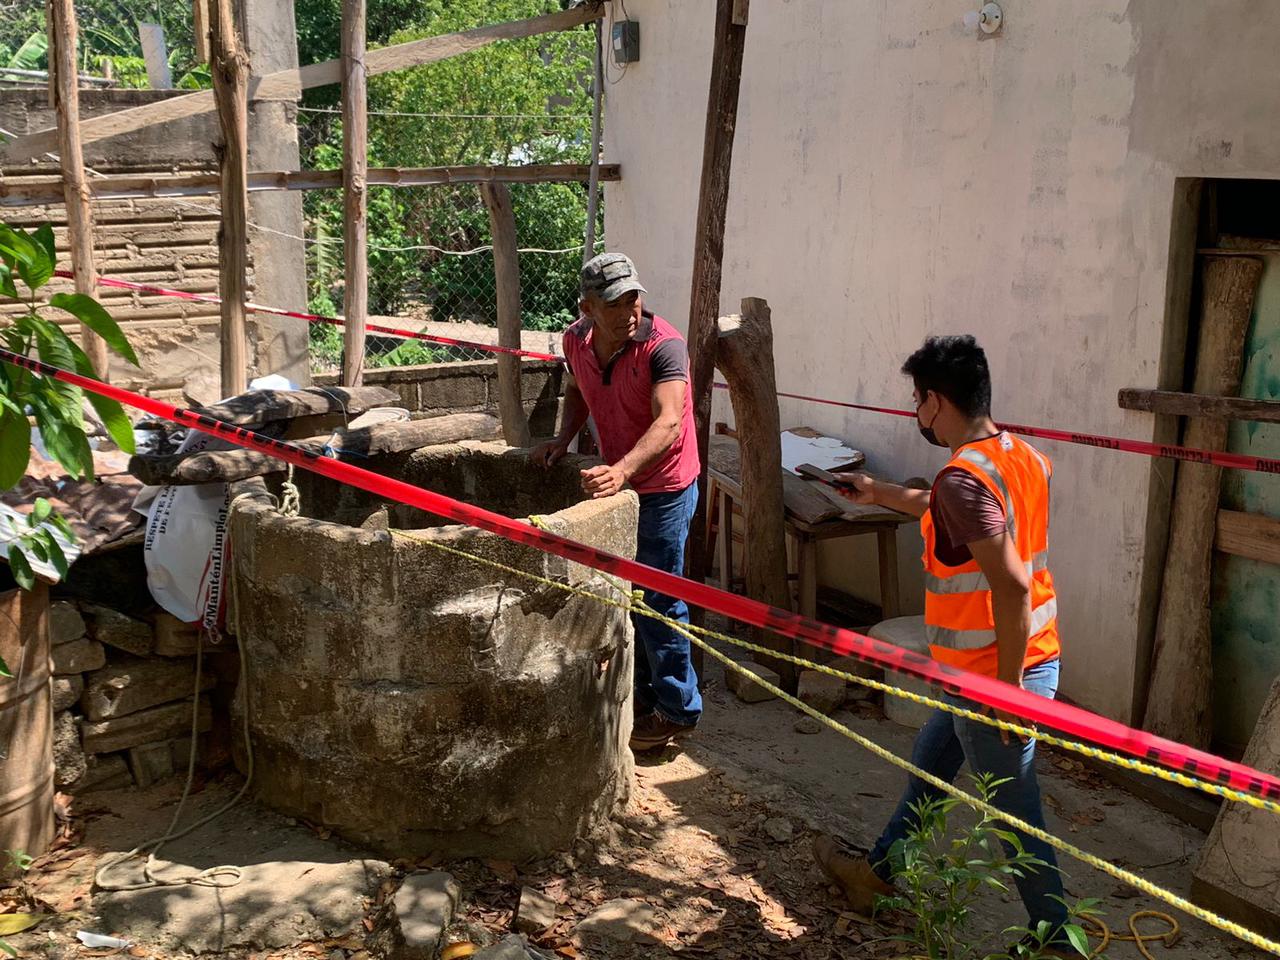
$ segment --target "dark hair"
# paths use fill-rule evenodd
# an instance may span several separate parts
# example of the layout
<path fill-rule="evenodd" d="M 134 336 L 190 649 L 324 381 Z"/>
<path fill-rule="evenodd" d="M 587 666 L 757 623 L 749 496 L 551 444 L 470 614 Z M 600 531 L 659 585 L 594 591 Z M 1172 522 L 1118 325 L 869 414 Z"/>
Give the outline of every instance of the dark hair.
<path fill-rule="evenodd" d="M 915 386 L 922 399 L 930 389 L 952 402 L 961 413 L 971 418 L 991 415 L 991 380 L 985 352 L 971 335 L 959 336 L 931 337 L 907 359 L 901 371 L 912 378 Z"/>

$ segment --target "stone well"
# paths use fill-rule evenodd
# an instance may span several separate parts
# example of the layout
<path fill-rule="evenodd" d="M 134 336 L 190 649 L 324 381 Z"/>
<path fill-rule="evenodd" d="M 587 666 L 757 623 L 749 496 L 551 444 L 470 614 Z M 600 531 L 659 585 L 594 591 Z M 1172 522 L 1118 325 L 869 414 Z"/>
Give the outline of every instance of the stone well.
<path fill-rule="evenodd" d="M 609 815 L 630 789 L 632 630 L 623 611 L 435 549 L 422 538 L 599 593 L 617 592 L 592 570 L 465 526 L 441 525 L 441 519 L 299 471 L 302 517 L 286 518 L 261 498 L 241 502 L 232 520 L 233 622 L 247 653 L 248 675 L 240 687 L 249 697 L 256 792 L 266 803 L 397 857 L 436 853 L 520 859 L 566 848 Z M 499 445 L 467 442 L 369 460 L 369 468 L 514 517 L 542 514 L 555 532 L 623 555 L 634 555 L 638 501 L 630 491 L 602 501 L 585 500 L 578 483 L 579 459 L 570 457 L 548 473 L 530 466 L 524 454 Z"/>

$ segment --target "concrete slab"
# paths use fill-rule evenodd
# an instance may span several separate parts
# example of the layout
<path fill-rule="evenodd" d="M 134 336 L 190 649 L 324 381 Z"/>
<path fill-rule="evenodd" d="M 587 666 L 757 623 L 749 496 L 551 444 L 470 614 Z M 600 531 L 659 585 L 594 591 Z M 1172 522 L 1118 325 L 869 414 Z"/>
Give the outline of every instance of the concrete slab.
<path fill-rule="evenodd" d="M 235 864 L 243 873 L 238 884 L 223 888 L 186 885 L 96 894 L 92 904 L 106 929 L 166 952 L 221 953 L 233 948 L 277 949 L 304 942 L 345 935 L 360 927 L 370 899 L 390 872 L 389 865 L 344 845 L 323 841 L 306 829 L 249 805 L 233 810 L 212 823 L 161 849 L 157 876 L 175 878 L 222 864 Z M 208 813 L 228 797 L 217 789 L 200 798 L 187 810 L 191 820 Z M 109 879 L 124 883 L 142 878 L 141 860 L 119 868 Z M 123 836 L 111 845 L 127 850 L 137 839 Z M 156 817 L 148 829 L 164 824 Z"/>

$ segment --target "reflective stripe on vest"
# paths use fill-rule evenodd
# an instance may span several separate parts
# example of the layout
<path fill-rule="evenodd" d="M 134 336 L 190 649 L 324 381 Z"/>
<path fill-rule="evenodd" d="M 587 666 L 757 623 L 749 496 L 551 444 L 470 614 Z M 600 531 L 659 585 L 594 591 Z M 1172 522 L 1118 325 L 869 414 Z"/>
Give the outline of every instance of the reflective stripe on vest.
<path fill-rule="evenodd" d="M 997 638 L 994 629 L 976 630 L 953 630 L 926 624 L 927 641 L 932 645 L 960 650 L 969 650 L 982 648 L 997 643 Z M 1057 614 L 1056 598 L 1051 598 L 1032 611 L 1031 618 L 1030 636 L 1034 636 L 1053 622 Z"/>
<path fill-rule="evenodd" d="M 960 452 L 958 457 L 965 460 L 981 469 L 998 489 L 1002 498 L 1006 514 L 1009 533 L 1016 544 L 1017 532 L 1018 524 L 1014 502 L 1011 496 L 1003 478 L 997 469 L 993 461 L 982 452 L 971 449 L 965 449 Z"/>
<path fill-rule="evenodd" d="M 989 582 L 981 571 L 956 574 L 943 579 L 925 571 L 924 584 L 927 591 L 936 595 L 951 595 L 990 590 Z M 1032 561 L 1023 565 L 1029 579 L 1037 572 L 1048 569 L 1047 551 L 1042 551 L 1035 554 Z"/>

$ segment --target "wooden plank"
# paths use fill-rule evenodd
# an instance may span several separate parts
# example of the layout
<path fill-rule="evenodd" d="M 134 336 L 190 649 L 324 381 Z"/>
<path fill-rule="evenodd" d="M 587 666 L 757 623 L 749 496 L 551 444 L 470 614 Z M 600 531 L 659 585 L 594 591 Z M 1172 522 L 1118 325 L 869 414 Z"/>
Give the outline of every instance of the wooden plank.
<path fill-rule="evenodd" d="M 402 452 L 467 439 L 492 439 L 498 435 L 500 427 L 497 419 L 488 414 L 466 413 L 427 419 L 378 424 L 363 428 L 344 430 L 292 442 L 305 450 L 318 454 L 330 451 L 340 460 L 364 461 L 373 456 Z M 217 482 L 231 482 L 285 470 L 287 463 L 259 451 L 242 449 L 159 456 L 132 456 L 128 469 L 136 478 L 149 485 L 190 485 Z"/>
<path fill-rule="evenodd" d="M 1220 493 L 1221 468 L 1205 464 L 1179 463 L 1176 475 L 1168 551 L 1163 578 L 1144 728 L 1159 735 L 1205 749 L 1211 738 L 1212 658 L 1209 613 L 1210 572 Z M 1244 342 L 1264 261 L 1240 257 L 1210 257 L 1203 263 L 1202 302 L 1194 386 L 1195 394 L 1227 396 L 1238 392 L 1243 362 Z M 1224 419 L 1191 418 L 1182 442 L 1187 446 L 1211 450 L 1224 449 L 1229 425 Z"/>
<path fill-rule="evenodd" d="M 52 49 L 49 62 L 53 81 L 59 141 L 59 150 L 72 265 L 77 293 L 92 296 L 95 291 L 97 276 L 95 269 L 93 247 L 94 234 L 93 219 L 79 133 L 79 97 L 76 62 L 78 29 L 73 0 L 51 0 L 49 41 Z M 86 325 L 80 325 L 81 344 L 95 372 L 104 380 L 109 380 L 108 350 L 105 342 Z"/>
<path fill-rule="evenodd" d="M 588 183 L 588 201 L 583 256 L 583 265 L 595 256 L 596 224 L 598 213 L 600 170 L 602 102 L 604 81 L 604 21 L 597 20 L 594 25 L 594 54 L 592 88 L 593 102 L 591 136 L 591 159 Z"/>
<path fill-rule="evenodd" d="M 365 0 L 343 0 L 341 33 L 343 146 L 344 272 L 344 315 L 348 321 L 343 327 L 342 383 L 348 387 L 362 384 L 365 358 L 366 325 L 368 317 L 367 202 L 368 129 L 365 18 Z"/>
<path fill-rule="evenodd" d="M 527 164 L 523 165 L 477 165 L 450 167 L 404 168 L 382 167 L 367 169 L 367 182 L 369 186 L 410 187 L 457 183 L 502 182 L 536 183 L 547 182 L 589 182 L 592 167 L 587 164 Z M 215 173 L 191 173 L 180 175 L 125 175 L 97 178 L 87 181 L 92 198 L 97 203 L 117 200 L 217 196 L 220 188 L 220 175 Z M 262 171 L 249 173 L 248 188 L 250 192 L 282 190 L 299 191 L 340 188 L 344 171 L 338 170 Z M 60 182 L 56 181 L 25 182 L 6 178 L 0 181 L 0 207 L 24 207 L 43 204 L 60 205 L 63 200 Z M 620 164 L 600 164 L 598 180 L 614 182 L 621 180 Z"/>
<path fill-rule="evenodd" d="M 734 23 L 735 0 L 717 0 L 698 207 L 696 216 L 691 293 L 688 325 L 692 398 L 701 471 L 698 500 L 689 544 L 688 575 L 699 582 L 705 577 L 707 564 L 706 545 L 702 532 L 705 525 L 709 440 L 726 211 L 746 30 L 746 25 Z"/>
<path fill-rule="evenodd" d="M 1280 565 L 1280 520 L 1263 515 L 1229 510 L 1219 510 L 1216 521 L 1215 549 L 1223 553 L 1243 557 L 1262 562 Z"/>
<path fill-rule="evenodd" d="M 211 37 L 213 53 L 212 74 L 223 141 L 221 157 L 221 224 L 218 236 L 220 264 L 221 368 L 221 391 L 225 398 L 244 392 L 247 386 L 247 346 L 245 301 L 247 297 L 248 227 L 247 168 L 248 164 L 247 97 L 249 66 L 235 23 L 231 0 L 216 0 Z"/>
<path fill-rule="evenodd" d="M 788 472 L 783 472 L 784 502 L 788 517 L 806 524 L 817 524 L 839 517 L 842 510 L 814 489 L 813 485 Z M 737 440 L 727 436 L 710 437 L 708 466 L 736 492 L 740 491 L 741 476 L 740 453 Z"/>
<path fill-rule="evenodd" d="M 1182 416 L 1191 416 L 1275 423 L 1280 423 L 1280 402 L 1232 397 L 1209 396 L 1191 393 L 1135 388 L 1124 388 L 1119 391 L 1118 405 L 1123 409 Z"/>
<path fill-rule="evenodd" d="M 209 20 L 209 0 L 192 0 L 193 30 L 194 49 L 196 60 L 200 63 L 210 63 Z"/>
<path fill-rule="evenodd" d="M 500 40 L 517 39 L 573 28 L 604 17 L 604 4 L 589 3 L 566 11 L 393 45 L 370 52 L 366 61 L 369 76 L 431 63 L 469 52 Z M 83 142 L 91 142 L 131 132 L 144 127 L 210 112 L 216 108 L 214 96 L 207 90 L 83 120 L 80 127 Z M 255 78 L 249 95 L 255 100 L 296 100 L 303 90 L 341 82 L 341 58 L 299 68 L 291 68 Z M 55 129 L 46 129 L 15 139 L 0 151 L 0 155 L 10 162 L 31 159 L 56 148 Z"/>
<path fill-rule="evenodd" d="M 741 487 L 746 529 L 751 539 L 750 557 L 745 566 L 746 592 L 748 597 L 782 609 L 789 608 L 783 474 L 770 308 L 764 299 L 747 297 L 741 301 L 741 315 L 720 318 L 717 324 L 716 363 L 727 383 L 739 434 L 741 465 Z M 794 641 L 774 633 L 753 627 L 753 642 L 787 654 L 795 654 Z M 779 673 L 782 688 L 794 694 L 797 680 L 795 666 L 781 659 L 769 665 Z M 811 588 L 816 608 L 816 579 Z"/>
<path fill-rule="evenodd" d="M 480 189 L 490 220 L 496 287 L 499 346 L 517 348 L 521 347 L 521 297 L 516 228 L 509 187 L 504 183 L 482 183 Z M 505 442 L 512 447 L 528 447 L 532 445 L 530 431 L 522 400 L 520 357 L 499 353 L 496 358 L 497 372 L 498 402 Z"/>

